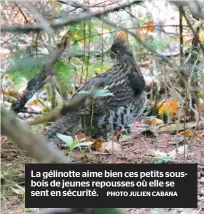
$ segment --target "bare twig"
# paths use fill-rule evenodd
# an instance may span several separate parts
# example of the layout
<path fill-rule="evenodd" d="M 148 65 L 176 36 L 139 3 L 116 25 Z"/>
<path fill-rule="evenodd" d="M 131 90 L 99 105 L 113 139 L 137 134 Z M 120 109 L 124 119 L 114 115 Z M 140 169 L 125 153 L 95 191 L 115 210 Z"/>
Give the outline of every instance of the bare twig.
<path fill-rule="evenodd" d="M 117 3 L 121 1 L 120 0 L 112 2 L 109 2 L 109 0 L 104 1 L 106 0 L 104 0 L 100 2 L 92 5 L 87 5 L 86 7 L 92 8 L 97 7 L 106 7 Z M 65 0 L 55 0 L 60 3 L 65 4 L 67 5 L 67 1 Z M 107 1 L 108 3 L 104 5 L 104 3 L 106 3 Z"/>
<path fill-rule="evenodd" d="M 51 34 L 55 32 L 54 31 L 51 27 L 49 23 L 49 22 L 46 21 L 43 17 L 37 10 L 33 5 L 29 4 L 25 1 L 21 2 L 23 1 L 18 0 L 19 3 L 29 11 L 30 11 L 32 15 L 33 15 L 37 22 L 39 22 L 40 25 L 44 31 L 46 31 Z"/>
<path fill-rule="evenodd" d="M 204 121 L 199 121 L 201 122 L 196 122 L 180 123 L 178 128 L 177 125 L 178 124 L 172 124 L 168 125 L 158 126 L 156 130 L 158 133 L 169 132 L 174 132 L 178 130 L 179 131 L 187 129 L 190 129 L 195 127 L 199 125 L 200 126 L 202 126 L 204 123 Z"/>
<path fill-rule="evenodd" d="M 180 37 L 180 66 L 184 65 L 183 64 L 183 29 L 182 14 L 181 9 L 183 8 L 179 7 L 179 23 Z"/>
<path fill-rule="evenodd" d="M 183 9 L 181 7 L 181 12 L 185 18 L 187 22 L 187 23 L 189 26 L 194 35 L 196 40 L 198 41 L 203 52 L 204 54 L 204 47 L 199 38 L 199 37 L 196 32 L 193 28 L 191 23 L 190 22 L 190 21 L 186 15 Z"/>
<path fill-rule="evenodd" d="M 60 110 L 56 109 L 50 112 L 46 115 L 42 115 L 37 117 L 34 119 L 30 121 L 28 121 L 28 124 L 31 125 L 35 125 L 47 122 L 51 122 L 56 120 L 58 118 L 60 114 Z"/>
<path fill-rule="evenodd" d="M 29 22 L 29 20 L 28 19 L 18 4 L 16 2 L 16 5 L 21 13 L 25 19 L 28 24 Z"/>

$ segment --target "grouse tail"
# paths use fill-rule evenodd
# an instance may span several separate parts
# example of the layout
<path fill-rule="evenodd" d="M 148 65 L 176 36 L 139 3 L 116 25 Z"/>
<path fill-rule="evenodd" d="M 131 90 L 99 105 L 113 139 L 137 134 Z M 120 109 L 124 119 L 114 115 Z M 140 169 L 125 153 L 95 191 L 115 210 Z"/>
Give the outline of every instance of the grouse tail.
<path fill-rule="evenodd" d="M 60 117 L 60 118 L 51 124 L 48 129 L 43 135 L 49 142 L 55 140 L 57 140 L 57 133 L 68 135 L 72 135 L 78 132 L 81 128 L 80 115 L 73 114 L 69 114 L 69 113 L 65 115 Z"/>

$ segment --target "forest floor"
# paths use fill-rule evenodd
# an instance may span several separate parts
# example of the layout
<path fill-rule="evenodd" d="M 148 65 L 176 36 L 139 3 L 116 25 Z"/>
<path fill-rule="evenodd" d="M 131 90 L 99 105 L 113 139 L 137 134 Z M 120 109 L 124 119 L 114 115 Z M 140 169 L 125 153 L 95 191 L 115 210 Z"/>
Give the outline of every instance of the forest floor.
<path fill-rule="evenodd" d="M 166 133 L 160 134 L 156 137 L 147 137 L 136 131 L 131 134 L 128 140 L 120 142 L 122 153 L 118 154 L 110 154 L 93 151 L 87 152 L 79 151 L 74 151 L 72 155 L 72 159 L 77 162 L 84 162 L 84 160 L 88 163 L 155 163 L 159 160 L 155 156 L 151 156 L 148 151 L 152 150 L 167 153 L 175 149 L 175 135 L 167 134 Z M 1 141 L 2 149 L 1 153 L 2 163 L 2 178 L 1 183 L 2 187 L 1 204 L 2 214 L 18 214 L 31 211 L 32 210 L 24 210 L 24 191 L 22 187 L 24 186 L 24 164 L 34 162 L 34 160 L 28 156 L 25 152 L 20 149 L 13 143 L 6 138 L 2 137 Z M 198 208 L 194 209 L 158 209 L 134 208 L 124 209 L 125 213 L 132 214 L 153 214 L 174 213 L 187 214 L 204 213 L 204 140 L 199 138 L 194 138 L 185 157 L 184 154 L 176 155 L 174 159 L 169 161 L 171 163 L 181 163 L 185 162 L 192 163 L 198 163 Z"/>

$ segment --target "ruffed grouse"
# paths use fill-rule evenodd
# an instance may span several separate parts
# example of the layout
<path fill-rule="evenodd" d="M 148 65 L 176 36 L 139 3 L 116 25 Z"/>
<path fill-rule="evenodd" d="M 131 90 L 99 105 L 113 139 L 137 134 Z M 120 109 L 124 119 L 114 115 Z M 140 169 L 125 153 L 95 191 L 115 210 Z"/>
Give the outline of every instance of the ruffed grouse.
<path fill-rule="evenodd" d="M 116 38 L 110 50 L 110 56 L 113 60 L 114 64 L 112 68 L 104 73 L 88 80 L 86 84 L 75 93 L 68 103 L 73 107 L 69 109 L 64 108 L 61 112 L 61 118 L 53 123 L 45 135 L 46 135 L 49 140 L 55 138 L 57 132 L 64 134 L 70 133 L 75 134 L 79 131 L 83 130 L 88 136 L 91 132 L 91 137 L 97 138 L 105 135 L 113 130 L 114 134 L 115 133 L 122 129 L 130 130 L 130 124 L 136 120 L 143 112 L 146 106 L 147 100 L 145 91 L 145 82 L 142 74 L 134 58 L 133 53 L 126 41 L 121 38 Z M 94 91 L 101 90 L 106 89 L 114 95 L 112 96 L 99 97 L 94 100 L 89 95 L 80 91 Z M 91 123 L 93 127 L 90 127 Z"/>

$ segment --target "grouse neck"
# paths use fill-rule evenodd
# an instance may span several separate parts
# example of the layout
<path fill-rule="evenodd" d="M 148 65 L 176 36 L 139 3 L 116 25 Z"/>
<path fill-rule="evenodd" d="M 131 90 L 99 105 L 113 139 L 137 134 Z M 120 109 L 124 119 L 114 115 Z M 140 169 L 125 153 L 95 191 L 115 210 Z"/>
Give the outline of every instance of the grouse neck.
<path fill-rule="evenodd" d="M 124 55 L 120 55 L 122 56 L 118 56 L 115 60 L 115 63 L 113 64 L 130 64 L 134 66 L 136 63 L 135 58 L 134 60 L 134 56 Z"/>
<path fill-rule="evenodd" d="M 133 72 L 137 66 L 135 60 L 133 59 L 129 59 L 125 61 L 120 60 L 122 61 L 117 60 L 117 62 L 116 60 L 113 66 L 113 70 L 116 75 L 120 75 L 121 74 L 123 76 L 128 74 L 129 73 Z"/>

